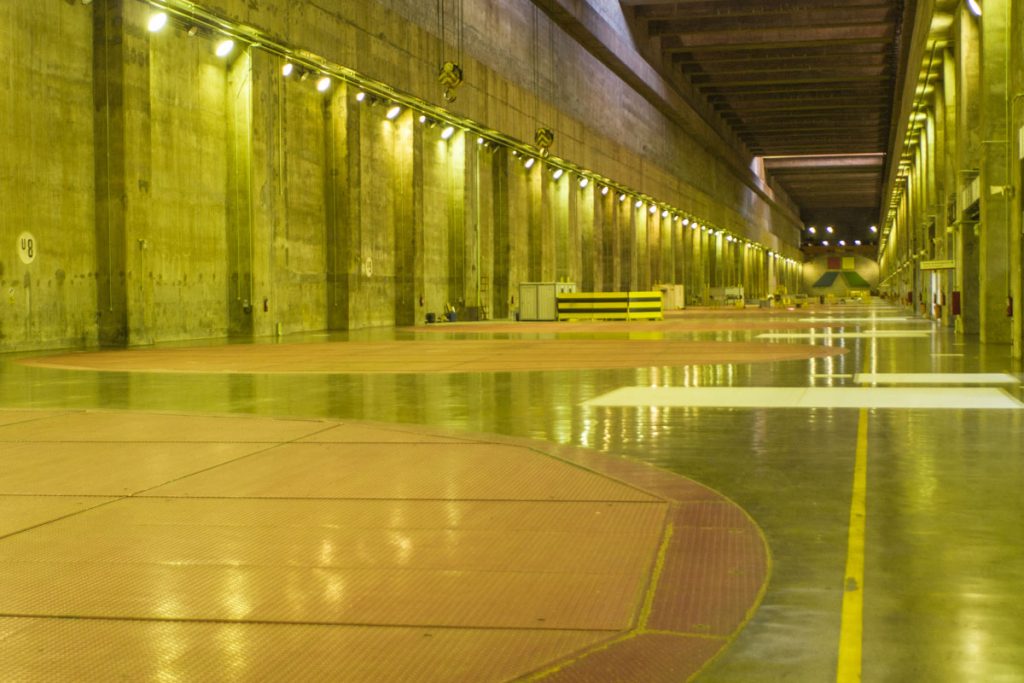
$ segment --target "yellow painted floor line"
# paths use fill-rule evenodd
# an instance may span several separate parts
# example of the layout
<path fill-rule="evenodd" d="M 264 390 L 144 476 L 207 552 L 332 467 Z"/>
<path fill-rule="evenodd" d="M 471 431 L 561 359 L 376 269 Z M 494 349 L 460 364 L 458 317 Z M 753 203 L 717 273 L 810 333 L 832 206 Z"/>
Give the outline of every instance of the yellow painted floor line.
<path fill-rule="evenodd" d="M 868 410 L 860 409 L 853 488 L 850 512 L 848 540 L 848 552 L 845 573 L 837 675 L 837 683 L 853 683 L 861 681 L 862 651 L 865 528 L 866 508 Z"/>

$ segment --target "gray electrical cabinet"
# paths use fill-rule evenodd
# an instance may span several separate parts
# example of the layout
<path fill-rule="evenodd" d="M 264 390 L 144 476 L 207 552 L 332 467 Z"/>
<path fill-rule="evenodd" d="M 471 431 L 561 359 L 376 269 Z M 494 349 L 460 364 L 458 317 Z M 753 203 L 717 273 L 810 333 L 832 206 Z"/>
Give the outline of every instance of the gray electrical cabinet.
<path fill-rule="evenodd" d="M 519 283 L 519 319 L 524 321 L 528 320 L 535 321 L 541 320 L 550 321 L 557 320 L 557 295 L 564 293 L 576 293 L 576 283 L 560 282 L 535 282 L 531 283 Z"/>

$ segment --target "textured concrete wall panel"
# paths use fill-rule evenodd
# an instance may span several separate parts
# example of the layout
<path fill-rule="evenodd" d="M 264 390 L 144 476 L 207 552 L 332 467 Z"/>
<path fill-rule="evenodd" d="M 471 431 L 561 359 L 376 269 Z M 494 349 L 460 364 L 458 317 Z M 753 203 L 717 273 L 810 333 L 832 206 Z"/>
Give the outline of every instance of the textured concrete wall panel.
<path fill-rule="evenodd" d="M 228 153 L 239 154 L 238 172 L 247 174 L 250 164 L 248 146 L 226 136 L 227 98 L 248 99 L 248 69 L 237 75 L 240 92 L 229 93 L 226 64 L 209 52 L 208 46 L 177 31 L 154 36 L 150 44 L 150 141 L 149 220 L 147 226 L 128 226 L 127 244 L 135 295 L 140 298 L 132 300 L 134 342 L 223 336 L 227 329 L 227 308 L 225 304 L 227 232 L 226 219 Z M 250 109 L 245 103 L 237 110 L 244 137 L 248 134 Z"/>
<path fill-rule="evenodd" d="M 4 141 L 0 148 L 0 349 L 70 345 L 96 342 L 95 310 L 94 205 L 91 14 L 86 8 L 55 2 L 40 3 L 21 0 L 0 2 L 0 118 L 4 123 Z M 32 263 L 24 264 L 19 255 L 21 233 L 34 235 Z"/>
<path fill-rule="evenodd" d="M 326 329 L 325 222 L 326 135 L 329 129 L 324 117 L 324 96 L 306 84 L 289 81 L 285 89 L 284 107 L 280 121 L 280 141 L 284 148 L 281 192 L 285 203 L 282 224 L 276 226 L 273 235 L 273 285 L 275 309 L 273 318 L 281 322 L 284 332 Z"/>

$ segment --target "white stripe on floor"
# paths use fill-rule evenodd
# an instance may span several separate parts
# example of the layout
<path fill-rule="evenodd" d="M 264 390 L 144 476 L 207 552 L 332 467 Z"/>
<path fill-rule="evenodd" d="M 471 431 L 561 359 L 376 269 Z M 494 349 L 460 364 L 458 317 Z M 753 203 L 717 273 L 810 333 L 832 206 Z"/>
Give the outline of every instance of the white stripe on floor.
<path fill-rule="evenodd" d="M 929 320 L 905 317 L 805 317 L 798 320 L 804 322 L 825 322 L 830 323 L 861 322 L 886 322 L 919 323 L 932 323 Z"/>
<path fill-rule="evenodd" d="M 647 407 L 651 406 L 670 407 L 814 408 L 923 408 L 946 409 L 1023 409 L 1024 404 L 1003 391 L 995 388 L 869 388 L 865 387 L 845 388 L 805 387 L 780 388 L 768 387 L 625 387 L 584 402 L 583 406 Z"/>
<path fill-rule="evenodd" d="M 856 375 L 854 381 L 859 384 L 1005 384 L 1019 384 L 1020 380 L 1013 376 L 1005 373 L 861 373 Z"/>
<path fill-rule="evenodd" d="M 757 338 L 768 339 L 824 339 L 833 338 L 837 339 L 846 338 L 925 338 L 931 335 L 930 331 L 920 330 L 874 330 L 863 332 L 838 332 L 825 330 L 820 332 L 814 331 L 807 333 L 764 333 L 757 335 Z"/>

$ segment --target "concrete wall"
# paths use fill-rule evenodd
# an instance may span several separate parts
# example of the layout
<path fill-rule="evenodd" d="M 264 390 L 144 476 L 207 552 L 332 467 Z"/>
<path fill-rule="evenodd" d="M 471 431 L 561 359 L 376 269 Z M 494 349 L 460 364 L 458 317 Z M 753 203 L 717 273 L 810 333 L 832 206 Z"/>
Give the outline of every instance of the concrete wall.
<path fill-rule="evenodd" d="M 824 274 L 831 269 L 827 266 L 829 258 L 854 258 L 854 271 L 867 281 L 873 290 L 878 287 L 879 279 L 879 266 L 877 261 L 862 254 L 837 252 L 831 255 L 819 255 L 803 264 L 803 270 L 802 274 L 804 290 L 812 295 L 827 294 L 845 295 L 849 289 L 844 279 L 839 277 L 831 288 L 816 288 L 812 286 Z"/>
<path fill-rule="evenodd" d="M 140 0 L 95 0 L 90 6 L 56 0 L 7 0 L 0 7 L 4 107 L 11 134 L 0 152 L 0 293 L 0 350 L 137 343 L 419 323 L 451 303 L 466 317 L 509 317 L 516 308 L 519 281 L 569 280 L 586 289 L 634 289 L 679 282 L 696 296 L 710 285 L 742 283 L 752 292 L 767 290 L 776 270 L 762 251 L 745 251 L 646 210 L 567 175 L 557 181 L 543 162 L 528 170 L 509 148 L 478 144 L 475 135 L 460 131 L 447 141 L 409 109 L 390 122 L 384 105 L 355 102 L 356 86 L 335 81 L 326 94 L 315 91 L 314 81 L 280 76 L 281 57 L 239 44 L 226 60 L 213 55 L 214 36 L 205 30 L 191 37 L 180 22 L 152 35 L 145 28 L 152 8 Z M 448 19 L 439 37 L 435 3 L 411 1 L 334 3 L 222 1 L 198 8 L 251 28 L 316 60 L 346 68 L 528 144 L 541 124 L 556 131 L 552 154 L 791 256 L 796 254 L 797 225 L 785 196 L 773 203 L 752 189 L 760 180 L 736 174 L 750 163 L 741 153 L 689 134 L 610 71 L 528 0 L 467 2 L 461 26 Z M 442 59 L 460 60 L 467 76 L 453 104 L 443 102 L 435 74 Z M 25 230 L 35 235 L 35 261 L 25 265 L 14 247 Z M 606 1 L 594 5 L 619 31 L 626 30 Z"/>
<path fill-rule="evenodd" d="M 15 2 L 0 2 L 0 119 L 4 122 L 4 141 L 0 150 L 0 350 L 32 346 L 61 346 L 95 343 L 97 335 L 96 316 L 97 269 L 95 261 L 94 210 L 94 146 L 92 110 L 92 14 L 61 2 Z M 18 254 L 19 236 L 25 231 L 34 237 L 32 263 L 24 264 Z"/>

